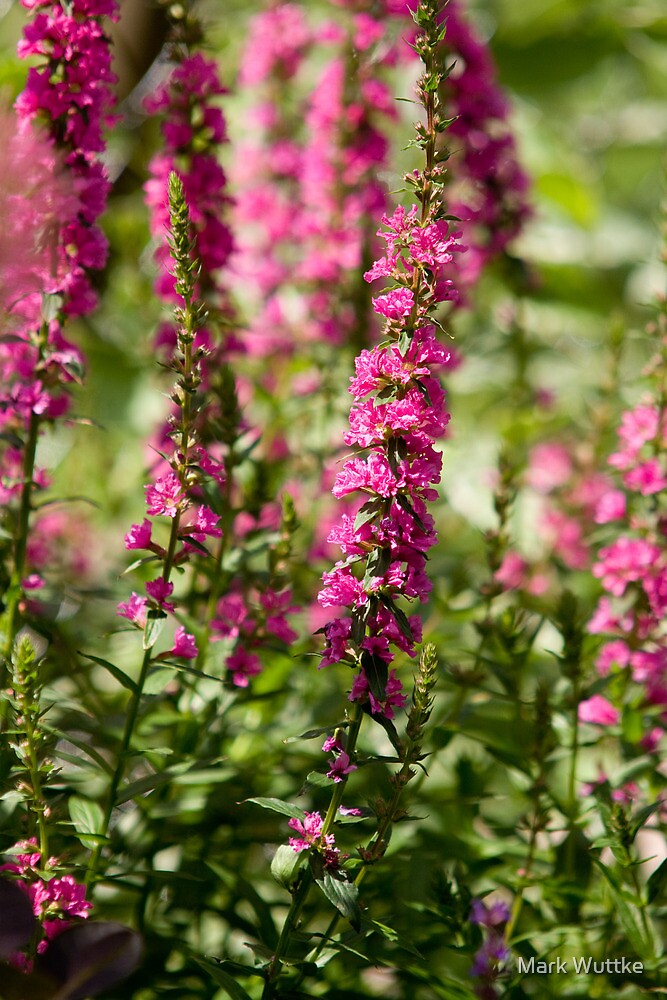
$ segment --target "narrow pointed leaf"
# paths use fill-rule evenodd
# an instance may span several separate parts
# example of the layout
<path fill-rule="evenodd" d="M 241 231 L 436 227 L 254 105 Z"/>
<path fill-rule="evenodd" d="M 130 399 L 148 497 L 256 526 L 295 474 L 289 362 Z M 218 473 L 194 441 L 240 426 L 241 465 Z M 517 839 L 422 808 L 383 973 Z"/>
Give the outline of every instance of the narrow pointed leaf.
<path fill-rule="evenodd" d="M 121 669 L 109 661 L 95 655 L 80 652 L 79 654 L 85 659 L 92 661 L 106 669 L 122 686 L 134 693 L 137 691 L 137 686 L 133 680 Z"/>

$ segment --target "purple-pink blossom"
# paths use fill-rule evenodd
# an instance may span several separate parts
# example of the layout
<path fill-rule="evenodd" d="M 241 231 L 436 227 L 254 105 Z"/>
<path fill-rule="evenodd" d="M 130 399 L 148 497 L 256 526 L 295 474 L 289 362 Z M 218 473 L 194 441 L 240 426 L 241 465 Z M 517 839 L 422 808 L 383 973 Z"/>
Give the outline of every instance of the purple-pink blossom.
<path fill-rule="evenodd" d="M 36 947 L 37 954 L 43 954 L 51 941 L 70 926 L 74 921 L 87 918 L 93 905 L 86 897 L 86 886 L 77 882 L 72 875 L 56 875 L 59 863 L 57 858 L 42 859 L 41 852 L 33 839 L 16 844 L 14 849 L 24 849 L 25 853 L 11 853 L 12 860 L 0 866 L 0 871 L 10 872 L 16 879 L 16 883 L 29 900 L 34 914 L 39 920 L 41 931 Z M 12 964 L 19 968 L 30 969 L 30 960 L 20 954 L 12 956 Z"/>
<path fill-rule="evenodd" d="M 340 782 L 349 774 L 357 769 L 357 765 L 351 763 L 349 755 L 344 750 L 340 750 L 330 761 L 330 767 L 327 773 L 327 777 L 331 779 L 335 782 Z"/>
<path fill-rule="evenodd" d="M 174 642 L 170 652 L 173 656 L 188 659 L 195 659 L 198 654 L 197 644 L 194 636 L 186 631 L 183 626 L 179 626 L 176 630 L 174 636 Z"/>
<path fill-rule="evenodd" d="M 137 594 L 136 592 L 132 592 L 128 601 L 119 603 L 117 607 L 117 614 L 126 618 L 134 624 L 141 628 L 145 626 L 147 618 L 148 602 L 146 598 Z"/>
<path fill-rule="evenodd" d="M 125 545 L 127 549 L 144 549 L 149 547 L 151 541 L 152 529 L 152 523 L 149 519 L 144 518 L 141 524 L 136 524 L 132 525 L 129 531 L 125 536 Z"/>
<path fill-rule="evenodd" d="M 319 812 L 306 812 L 303 820 L 293 817 L 288 822 L 288 826 L 300 836 L 289 838 L 289 843 L 296 854 L 306 850 L 314 849 L 320 853 L 324 861 L 325 867 L 332 869 L 338 868 L 340 864 L 340 854 L 338 849 L 335 845 L 335 836 L 330 833 L 323 835 L 324 822 Z"/>
<path fill-rule="evenodd" d="M 159 477 L 155 482 L 145 487 L 147 511 L 152 517 L 161 515 L 173 518 L 183 510 L 187 501 L 180 481 L 174 472 L 170 471 Z"/>

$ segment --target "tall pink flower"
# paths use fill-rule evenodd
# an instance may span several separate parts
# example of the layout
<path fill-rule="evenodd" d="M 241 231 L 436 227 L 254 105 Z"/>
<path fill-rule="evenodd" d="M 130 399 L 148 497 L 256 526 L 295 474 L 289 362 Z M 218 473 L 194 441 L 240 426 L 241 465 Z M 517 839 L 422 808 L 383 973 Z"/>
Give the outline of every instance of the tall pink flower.
<path fill-rule="evenodd" d="M 435 92 L 438 69 L 430 63 L 419 85 L 419 94 L 427 110 L 430 129 L 420 126 L 418 144 L 425 149 L 430 170 L 410 176 L 422 209 L 399 207 L 382 218 L 383 227 L 378 233 L 387 249 L 365 275 L 366 280 L 389 279 L 390 288 L 373 299 L 375 311 L 384 318 L 384 345 L 362 351 L 355 364 L 356 374 L 349 387 L 354 400 L 345 441 L 357 454 L 343 463 L 333 487 L 334 496 L 353 499 L 355 509 L 330 531 L 329 540 L 339 545 L 343 556 L 325 576 L 318 600 L 323 607 L 339 609 L 339 614 L 324 626 L 325 646 L 323 664 L 345 662 L 359 670 L 350 697 L 367 705 L 371 713 L 389 718 L 405 701 L 399 678 L 389 668 L 398 649 L 412 656 L 422 635 L 419 615 L 407 615 L 403 604 L 427 600 L 431 584 L 425 571 L 427 554 L 438 538 L 427 505 L 437 498 L 443 455 L 434 447 L 449 419 L 437 371 L 449 362 L 449 355 L 437 339 L 432 316 L 437 305 L 456 294 L 448 275 L 455 271 L 457 257 L 464 248 L 444 218 L 446 211 L 434 182 L 442 170 L 435 140 L 443 115 Z"/>
<path fill-rule="evenodd" d="M 607 637 L 596 660 L 598 672 L 604 676 L 613 671 L 625 671 L 643 692 L 645 705 L 660 708 L 663 727 L 667 716 L 667 548 L 667 517 L 664 506 L 667 483 L 667 413 L 664 396 L 664 375 L 667 358 L 667 342 L 664 310 L 660 315 L 662 345 L 653 363 L 653 389 L 638 406 L 623 413 L 618 433 L 619 447 L 609 458 L 609 463 L 620 475 L 620 484 L 601 499 L 599 523 L 607 524 L 610 532 L 615 531 L 608 543 L 599 549 L 592 573 L 600 580 L 604 593 L 588 626 L 590 632 Z M 655 737 L 651 735 L 651 745 L 656 746 Z"/>
<path fill-rule="evenodd" d="M 230 367 L 231 358 L 245 347 L 232 332 L 235 323 L 228 293 L 228 262 L 233 246 L 227 218 L 231 203 L 219 155 L 227 141 L 226 122 L 220 100 L 225 94 L 217 64 L 201 53 L 199 27 L 177 24 L 171 49 L 173 63 L 167 76 L 145 103 L 149 111 L 160 116 L 163 149 L 151 159 L 150 177 L 145 186 L 152 233 L 159 240 L 155 256 L 159 268 L 155 290 L 167 302 L 177 301 L 181 292 L 173 273 L 174 248 L 163 241 L 164 229 L 169 216 L 167 181 L 173 172 L 180 177 L 190 217 L 190 235 L 198 263 L 196 295 L 207 314 L 206 324 L 198 324 L 192 346 L 192 361 L 196 369 L 197 407 L 190 408 L 194 466 L 186 472 L 175 469 L 180 442 L 173 433 L 180 419 L 180 400 L 161 429 L 156 450 L 172 459 L 158 463 L 152 470 L 153 482 L 146 487 L 148 517 L 167 517 L 176 522 L 179 545 L 174 556 L 177 564 L 191 563 L 194 575 L 201 569 L 209 578 L 209 594 L 204 600 L 193 587 L 187 609 L 194 621 L 202 621 L 196 638 L 176 632 L 172 655 L 204 658 L 209 643 L 225 637 L 224 606 L 226 596 L 241 599 L 245 625 L 242 644 L 227 644 L 223 660 L 232 684 L 243 687 L 262 668 L 254 648 L 277 637 L 289 642 L 294 636 L 283 614 L 292 612 L 289 589 L 278 590 L 273 579 L 263 585 L 260 592 L 244 578 L 233 582 L 231 594 L 223 595 L 232 582 L 223 564 L 223 554 L 244 548 L 244 535 L 238 509 L 245 507 L 234 474 L 236 459 L 227 460 L 240 436 L 251 431 L 239 407 L 240 384 Z M 163 559 L 166 549 L 157 542 L 149 519 L 133 526 L 126 538 L 127 547 L 145 549 Z M 161 324 L 157 343 L 177 371 L 180 363 L 177 330 L 170 324 Z M 266 525 L 277 505 L 267 503 L 259 516 Z M 147 590 L 149 601 L 156 602 L 156 593 Z M 226 520 L 224 537 L 219 521 Z M 239 557 L 239 577 L 244 577 Z"/>
<path fill-rule="evenodd" d="M 30 569 L 26 526 L 11 508 L 15 504 L 29 508 L 31 495 L 49 484 L 45 473 L 34 465 L 36 445 L 43 426 L 67 413 L 71 384 L 83 378 L 83 358 L 78 347 L 65 338 L 66 320 L 89 313 L 97 303 L 90 276 L 105 265 L 108 244 L 96 221 L 105 207 L 109 185 L 101 157 L 104 150 L 103 129 L 113 102 L 110 44 L 104 20 L 118 18 L 117 0 L 73 0 L 66 4 L 50 0 L 22 0 L 31 15 L 18 46 L 19 57 L 32 59 L 25 87 L 14 104 L 17 122 L 14 134 L 2 140 L 3 192 L 0 198 L 4 234 L 0 239 L 0 300 L 11 335 L 0 344 L 0 427 L 2 431 L 0 487 L 0 503 L 10 506 L 10 527 L 15 540 L 13 573 L 18 587 Z M 17 606 L 10 604 L 9 618 L 13 620 Z"/>

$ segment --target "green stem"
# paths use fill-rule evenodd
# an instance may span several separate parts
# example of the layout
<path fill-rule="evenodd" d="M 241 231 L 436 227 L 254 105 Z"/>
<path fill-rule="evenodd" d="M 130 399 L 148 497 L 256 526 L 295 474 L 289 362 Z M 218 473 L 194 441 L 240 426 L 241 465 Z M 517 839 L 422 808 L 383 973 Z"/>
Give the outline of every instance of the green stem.
<path fill-rule="evenodd" d="M 28 800 L 31 808 L 36 817 L 39 834 L 39 847 L 43 866 L 49 860 L 49 834 L 46 819 L 46 804 L 42 787 L 39 757 L 37 750 L 39 738 L 39 720 L 40 716 L 37 689 L 35 685 L 35 674 L 29 669 L 21 676 L 20 657 L 13 680 L 16 691 L 17 728 L 22 730 L 23 736 L 21 740 L 21 759 L 30 779 L 31 794 Z M 35 660 L 31 658 L 30 664 L 31 668 Z"/>
<path fill-rule="evenodd" d="M 234 515 L 232 509 L 233 473 L 236 462 L 236 458 L 232 444 L 225 459 L 224 505 L 222 520 L 222 534 L 217 548 L 206 608 L 205 620 L 206 624 L 199 638 L 197 659 L 194 666 L 201 671 L 205 665 L 211 634 L 211 624 L 215 616 L 217 604 L 221 594 L 221 584 L 223 576 L 222 567 L 225 554 L 229 543 L 234 521 Z"/>
<path fill-rule="evenodd" d="M 531 829 L 531 833 L 522 881 L 518 889 L 514 900 L 510 917 L 504 932 L 505 940 L 509 943 L 512 934 L 520 916 L 523 903 L 523 894 L 531 878 L 531 871 L 534 859 L 537 839 L 537 834 L 540 826 L 535 821 Z"/>
<path fill-rule="evenodd" d="M 282 967 L 282 960 L 288 948 L 292 933 L 300 916 L 308 896 L 313 880 L 311 870 L 308 868 L 303 870 L 300 882 L 295 892 L 276 947 L 276 951 L 272 961 L 267 971 L 267 975 L 262 994 L 262 1000 L 270 1000 L 275 994 L 275 983 L 280 975 Z"/>
<path fill-rule="evenodd" d="M 116 765 L 111 781 L 102 828 L 99 832 L 101 838 L 91 855 L 85 881 L 87 886 L 92 886 L 96 878 L 101 858 L 103 847 L 102 839 L 107 837 L 114 808 L 119 788 L 125 774 L 127 759 L 136 723 L 143 690 L 151 660 L 152 647 L 145 650 L 139 677 L 129 703 L 123 735 Z"/>
<path fill-rule="evenodd" d="M 25 574 L 27 546 L 30 523 L 37 447 L 41 423 L 40 415 L 31 410 L 22 468 L 22 486 L 15 540 L 13 567 L 7 597 L 4 628 L 4 646 L 0 658 L 0 693 L 5 689 L 9 675 L 9 664 L 16 632 L 16 620 L 20 602 L 23 595 L 22 581 Z M 48 324 L 44 321 L 37 335 L 37 365 L 42 361 L 48 340 Z M 0 728 L 4 729 L 6 725 L 8 702 L 3 698 L 0 702 Z"/>
<path fill-rule="evenodd" d="M 415 740 L 409 739 L 406 746 L 402 766 L 393 778 L 394 784 L 394 791 L 392 797 L 367 849 L 363 853 L 363 860 L 362 865 L 354 880 L 355 886 L 360 886 L 370 867 L 382 857 L 385 847 L 384 838 L 389 828 L 394 821 L 403 791 L 411 776 L 411 756 L 417 745 Z M 334 913 L 328 927 L 314 951 L 308 957 L 310 961 L 316 961 L 333 935 L 340 919 L 340 913 Z"/>
<path fill-rule="evenodd" d="M 14 552 L 14 563 L 9 587 L 5 616 L 4 637 L 5 641 L 0 666 L 0 691 L 6 687 L 9 674 L 8 666 L 10 659 L 16 631 L 16 620 L 20 601 L 23 593 L 21 583 L 25 574 L 27 546 L 32 500 L 36 453 L 41 421 L 39 415 L 31 412 L 27 441 L 24 454 L 22 473 L 23 478 Z M 2 707 L 2 716 L 6 716 L 7 702 L 3 700 Z"/>
<path fill-rule="evenodd" d="M 289 947 L 291 936 L 308 896 L 313 879 L 309 868 L 303 871 L 299 884 L 295 892 L 277 944 L 275 954 L 267 969 L 265 984 L 261 1000 L 268 1000 L 275 995 L 274 985 L 281 973 L 284 957 Z M 322 827 L 321 839 L 330 833 L 343 797 L 348 776 L 344 776 L 342 780 L 336 783 Z M 351 719 L 347 734 L 346 751 L 352 760 L 363 717 L 360 703 L 354 702 Z"/>
<path fill-rule="evenodd" d="M 573 727 L 570 758 L 570 766 L 568 786 L 568 803 L 571 820 L 573 823 L 576 806 L 578 801 L 576 793 L 576 781 L 579 745 L 579 720 L 578 716 L 580 697 L 580 687 L 576 680 L 574 684 L 573 697 L 574 704 L 573 713 Z"/>
<path fill-rule="evenodd" d="M 646 942 L 651 942 L 654 938 L 649 924 L 644 897 L 637 873 L 636 867 L 636 861 L 629 850 L 627 850 L 628 858 L 630 865 L 631 880 L 636 896 L 639 901 L 638 908 Z"/>

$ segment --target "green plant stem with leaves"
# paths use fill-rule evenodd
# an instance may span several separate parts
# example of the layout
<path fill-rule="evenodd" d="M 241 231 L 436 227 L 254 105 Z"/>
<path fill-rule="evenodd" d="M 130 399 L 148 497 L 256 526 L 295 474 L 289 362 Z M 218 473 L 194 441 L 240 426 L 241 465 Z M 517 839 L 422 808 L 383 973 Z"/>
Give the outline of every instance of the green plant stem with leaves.
<path fill-rule="evenodd" d="M 13 563 L 1 629 L 2 641 L 2 649 L 0 653 L 0 693 L 5 689 L 10 669 L 10 663 L 17 630 L 17 618 L 23 594 L 22 582 L 25 575 L 27 548 L 30 526 L 30 519 L 33 508 L 33 500 L 36 454 L 42 423 L 41 416 L 33 410 L 30 416 L 23 454 L 21 491 L 14 538 Z M 36 367 L 43 361 L 48 337 L 48 323 L 45 319 L 38 333 L 36 345 L 37 355 Z M 7 702 L 4 698 L 0 700 L 0 724 L 6 725 Z"/>
<path fill-rule="evenodd" d="M 353 883 L 359 887 L 371 867 L 383 858 L 388 845 L 387 836 L 393 824 L 405 815 L 400 803 L 405 787 L 416 775 L 415 765 L 421 766 L 424 730 L 430 717 L 433 702 L 431 694 L 436 681 L 437 661 L 435 646 L 429 642 L 423 647 L 420 658 L 419 670 L 414 680 L 411 708 L 406 725 L 406 739 L 402 747 L 402 767 L 390 778 L 394 789 L 388 802 L 380 800 L 378 804 L 378 826 L 371 840 L 365 849 L 360 850 L 362 863 Z M 309 957 L 309 961 L 316 961 L 335 931 L 340 919 L 340 914 L 335 913 L 318 946 Z"/>
<path fill-rule="evenodd" d="M 176 460 L 172 464 L 184 495 L 191 486 L 191 454 L 197 440 L 194 424 L 193 398 L 200 381 L 197 363 L 193 353 L 193 344 L 196 332 L 203 320 L 203 309 L 195 299 L 198 264 L 194 255 L 195 243 L 192 237 L 189 212 L 180 178 L 172 172 L 169 179 L 170 232 L 168 240 L 175 263 L 176 290 L 185 305 L 175 311 L 179 326 L 177 342 L 182 355 L 176 389 L 172 397 L 179 407 L 179 419 L 173 434 Z M 111 780 L 101 830 L 97 832 L 99 840 L 91 855 L 85 883 L 94 887 L 118 794 L 125 773 L 142 697 L 161 623 L 166 616 L 164 611 L 152 608 L 148 612 L 143 637 L 144 653 L 139 675 L 133 687 L 116 764 Z M 169 538 L 163 561 L 161 576 L 165 583 L 169 583 L 174 566 L 181 524 L 181 508 L 172 516 Z"/>
<path fill-rule="evenodd" d="M 279 937 L 273 957 L 265 972 L 266 980 L 261 1000 L 269 1000 L 276 995 L 275 984 L 280 975 L 293 933 L 307 899 L 314 880 L 311 868 L 307 867 L 301 871 L 299 880 L 293 893 L 293 898 Z M 322 828 L 321 836 L 323 840 L 331 831 L 342 802 L 347 782 L 347 775 L 335 784 Z M 353 761 L 358 737 L 363 719 L 363 712 L 359 703 L 354 703 L 351 711 L 346 743 L 346 752 Z"/>
<path fill-rule="evenodd" d="M 44 760 L 42 745 L 47 737 L 39 724 L 43 713 L 40 701 L 41 690 L 39 665 L 32 642 L 26 634 L 17 638 L 11 656 L 11 669 L 16 731 L 14 749 L 26 775 L 25 779 L 19 781 L 19 787 L 34 817 L 39 836 L 39 846 L 42 864 L 46 864 L 49 856 L 48 810 L 43 793 L 43 781 L 52 769 L 50 763 Z"/>
<path fill-rule="evenodd" d="M 417 92 L 426 116 L 426 122 L 416 125 L 417 138 L 413 143 L 423 151 L 425 164 L 421 172 L 406 175 L 406 179 L 413 187 L 414 195 L 421 204 L 420 224 L 423 228 L 440 216 L 440 186 L 444 179 L 443 161 L 447 159 L 447 152 L 437 150 L 438 136 L 448 125 L 441 113 L 438 87 L 446 75 L 441 66 L 439 48 L 444 36 L 444 28 L 438 22 L 440 4 L 435 0 L 422 0 L 413 17 L 420 30 L 415 46 L 425 68 L 417 86 Z M 401 770 L 394 777 L 394 792 L 390 801 L 385 804 L 375 837 L 369 846 L 366 861 L 357 877 L 361 881 L 368 866 L 378 860 L 386 849 L 387 832 L 397 816 L 399 799 L 404 787 L 413 775 L 414 753 L 422 729 L 415 723 L 418 714 L 408 719 L 408 741 Z M 267 967 L 263 1000 L 270 1000 L 275 994 L 274 984 L 278 978 L 294 927 L 307 898 L 313 875 L 305 871 L 296 889 L 274 957 Z M 423 269 L 415 264 L 411 285 L 414 301 L 411 314 L 404 327 L 405 343 L 399 342 L 399 347 L 404 350 L 414 335 L 420 314 L 419 309 L 426 292 Z M 334 792 L 322 830 L 322 836 L 326 836 L 332 828 L 346 785 L 342 782 Z M 360 667 L 364 667 L 364 655 L 360 643 L 366 631 L 366 619 L 356 610 L 353 614 L 352 641 L 359 644 L 358 661 Z M 361 719 L 360 710 L 355 707 L 356 716 L 350 728 L 345 749 L 351 760 Z M 434 669 L 435 659 L 433 647 L 421 662 Z M 427 694 L 422 710 L 428 701 L 427 715 L 431 712 Z M 329 929 L 331 933 L 338 919 L 337 914 Z"/>

